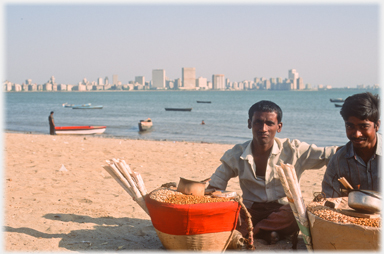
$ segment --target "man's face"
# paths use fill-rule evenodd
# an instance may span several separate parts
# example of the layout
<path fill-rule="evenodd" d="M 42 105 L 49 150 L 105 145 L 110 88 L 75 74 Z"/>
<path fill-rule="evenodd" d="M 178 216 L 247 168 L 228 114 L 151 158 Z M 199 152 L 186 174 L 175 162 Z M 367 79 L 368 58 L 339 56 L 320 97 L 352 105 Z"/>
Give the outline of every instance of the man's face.
<path fill-rule="evenodd" d="M 349 140 L 352 141 L 354 148 L 358 150 L 361 149 L 368 149 L 374 147 L 376 144 L 376 133 L 378 130 L 380 125 L 380 121 L 376 124 L 368 120 L 362 120 L 356 117 L 352 116 L 351 115 L 345 123 L 346 130 L 346 134 Z"/>
<path fill-rule="evenodd" d="M 278 123 L 277 116 L 276 112 L 264 112 L 256 111 L 253 115 L 252 119 L 248 119 L 248 129 L 252 129 L 253 139 L 256 143 L 260 145 L 267 144 L 273 145 L 274 139 L 276 132 L 280 132 L 282 128 L 282 123 Z"/>

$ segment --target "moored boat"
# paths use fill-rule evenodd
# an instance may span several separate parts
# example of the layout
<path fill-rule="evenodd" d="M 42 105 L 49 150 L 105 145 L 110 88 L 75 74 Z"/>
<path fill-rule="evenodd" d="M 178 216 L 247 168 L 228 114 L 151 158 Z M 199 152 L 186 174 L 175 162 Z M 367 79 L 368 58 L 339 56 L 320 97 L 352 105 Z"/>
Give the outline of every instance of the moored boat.
<path fill-rule="evenodd" d="M 342 107 L 344 105 L 342 104 L 334 104 L 336 108 L 337 107 Z"/>
<path fill-rule="evenodd" d="M 211 101 L 197 101 L 197 103 L 211 103 Z"/>
<path fill-rule="evenodd" d="M 139 130 L 141 131 L 145 131 L 151 129 L 153 125 L 152 120 L 149 118 L 145 119 L 147 120 L 140 120 L 139 124 L 138 122 Z"/>
<path fill-rule="evenodd" d="M 101 109 L 104 107 L 101 105 L 93 106 L 89 103 L 90 104 L 76 105 L 72 106 L 72 109 Z"/>
<path fill-rule="evenodd" d="M 67 103 L 63 103 L 62 106 L 66 108 L 71 108 L 75 106 L 80 106 L 89 105 L 90 107 L 91 103 L 90 103 L 79 105 L 71 104 Z"/>
<path fill-rule="evenodd" d="M 96 134 L 100 134 L 105 132 L 106 128 L 106 126 L 56 126 L 55 129 L 56 134 L 59 135 L 68 134 L 77 135 Z"/>
<path fill-rule="evenodd" d="M 334 99 L 330 99 L 330 102 L 344 102 L 344 99 L 340 98 L 336 98 Z"/>
<path fill-rule="evenodd" d="M 191 108 L 165 108 L 166 111 L 190 111 L 193 109 Z"/>

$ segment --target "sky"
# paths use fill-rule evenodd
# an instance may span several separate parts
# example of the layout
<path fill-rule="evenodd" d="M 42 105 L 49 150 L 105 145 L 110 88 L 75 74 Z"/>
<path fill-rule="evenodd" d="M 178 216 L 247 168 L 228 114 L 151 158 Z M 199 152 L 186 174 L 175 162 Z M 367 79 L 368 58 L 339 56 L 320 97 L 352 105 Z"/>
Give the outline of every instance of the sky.
<path fill-rule="evenodd" d="M 152 69 L 164 69 L 168 79 L 182 78 L 182 67 L 195 67 L 196 78 L 201 77 L 211 80 L 213 74 L 223 74 L 231 81 L 252 80 L 256 77 L 287 79 L 289 69 L 296 69 L 305 84 L 310 84 L 314 87 L 320 84 L 335 87 L 355 87 L 360 84 L 371 85 L 380 83 L 379 65 L 380 61 L 380 2 L 326 2 L 319 4 L 308 2 L 274 2 L 246 1 L 238 3 L 216 1 L 178 4 L 174 2 L 153 1 L 149 2 L 89 2 L 58 4 L 48 1 L 44 2 L 6 1 L 3 5 L 3 63 L 2 80 L 20 84 L 31 78 L 33 83 L 43 84 L 53 76 L 58 84 L 77 84 L 85 78 L 89 81 L 97 81 L 98 77 L 112 79 L 112 75 L 118 75 L 118 80 L 125 84 L 139 76 L 144 76 L 147 81 L 152 80 Z"/>

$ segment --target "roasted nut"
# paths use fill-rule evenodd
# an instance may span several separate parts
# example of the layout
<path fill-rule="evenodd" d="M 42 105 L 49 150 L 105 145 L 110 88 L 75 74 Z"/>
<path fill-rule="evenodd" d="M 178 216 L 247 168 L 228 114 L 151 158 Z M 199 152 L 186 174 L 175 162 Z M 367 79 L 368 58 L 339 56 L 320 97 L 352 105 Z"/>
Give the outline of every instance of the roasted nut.
<path fill-rule="evenodd" d="M 204 203 L 223 202 L 227 202 L 232 200 L 229 198 L 223 198 L 221 197 L 217 198 L 209 196 L 202 196 L 186 195 L 180 192 L 179 192 L 165 188 L 161 188 L 157 190 L 156 190 L 151 193 L 150 198 L 160 202 L 175 204 L 193 204 Z"/>
<path fill-rule="evenodd" d="M 347 224 L 353 224 L 370 227 L 380 227 L 381 222 L 381 218 L 359 218 L 346 215 L 343 214 L 339 212 L 338 213 L 338 209 L 333 209 L 326 206 L 320 205 L 313 205 L 307 207 L 307 210 L 313 214 L 325 220 L 327 220 L 333 222 Z"/>

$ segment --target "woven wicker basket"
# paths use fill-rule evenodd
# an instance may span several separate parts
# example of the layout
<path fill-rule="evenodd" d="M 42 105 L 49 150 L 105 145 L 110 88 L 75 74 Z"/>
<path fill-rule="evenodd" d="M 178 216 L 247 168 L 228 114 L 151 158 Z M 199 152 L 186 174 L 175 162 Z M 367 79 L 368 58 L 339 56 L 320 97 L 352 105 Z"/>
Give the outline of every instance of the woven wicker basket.
<path fill-rule="evenodd" d="M 158 230 L 156 230 L 157 235 L 165 248 L 169 250 L 183 250 L 214 251 L 221 251 L 219 252 L 225 251 L 229 244 L 231 240 L 233 231 L 222 232 L 212 233 L 193 235 L 173 235 L 164 233 Z"/>

